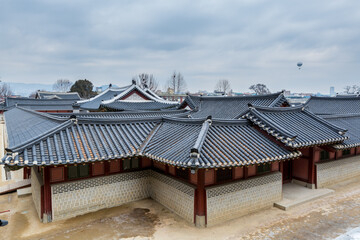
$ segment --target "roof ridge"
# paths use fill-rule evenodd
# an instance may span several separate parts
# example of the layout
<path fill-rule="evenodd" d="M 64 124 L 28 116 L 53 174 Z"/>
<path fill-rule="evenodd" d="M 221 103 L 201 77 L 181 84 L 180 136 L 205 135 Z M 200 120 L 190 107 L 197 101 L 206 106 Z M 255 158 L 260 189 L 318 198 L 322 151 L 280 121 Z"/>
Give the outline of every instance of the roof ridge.
<path fill-rule="evenodd" d="M 147 137 L 139 147 L 139 153 L 140 155 L 144 153 L 143 152 L 151 140 L 155 135 L 163 124 L 163 122 L 160 123 L 152 129 L 150 133 L 149 133 Z"/>
<path fill-rule="evenodd" d="M 347 130 L 348 129 L 341 128 L 327 121 L 311 112 L 306 109 L 304 109 L 304 112 L 311 117 L 316 120 L 321 122 L 322 123 L 326 125 L 330 128 L 336 131 L 341 135 L 344 135 Z"/>
<path fill-rule="evenodd" d="M 245 95 L 227 96 L 196 96 L 194 97 L 199 97 L 201 100 L 206 99 L 230 99 L 245 98 L 243 99 L 250 98 L 265 98 L 274 96 L 278 96 L 282 94 L 282 92 L 277 92 L 275 93 L 266 94 L 258 95 Z"/>
<path fill-rule="evenodd" d="M 286 101 L 286 99 L 283 92 L 281 92 L 278 96 L 268 107 L 273 107 L 284 98 L 285 98 Z"/>
<path fill-rule="evenodd" d="M 326 119 L 334 119 L 345 118 L 360 117 L 360 113 L 348 113 L 344 114 L 337 114 L 325 115 L 321 115 L 321 118 Z M 319 116 L 318 113 L 317 116 Z"/>
<path fill-rule="evenodd" d="M 13 108 L 16 108 L 21 110 L 24 111 L 28 112 L 34 115 L 41 116 L 39 117 L 47 118 L 52 120 L 64 122 L 64 119 L 60 117 L 54 116 L 46 113 L 40 112 L 25 108 L 18 106 L 14 105 L 16 106 L 13 106 Z"/>
<path fill-rule="evenodd" d="M 191 149 L 190 156 L 190 157 L 192 160 L 193 161 L 189 161 L 188 165 L 191 166 L 196 167 L 200 165 L 199 161 L 198 160 L 200 157 L 200 153 L 209 129 L 212 123 L 212 120 L 210 115 L 203 123 L 197 139 L 195 143 Z"/>
<path fill-rule="evenodd" d="M 304 105 L 300 104 L 302 105 L 290 107 L 275 107 L 265 106 L 251 105 L 252 107 L 258 110 L 269 112 L 285 112 L 298 111 L 302 111 L 304 109 Z"/>

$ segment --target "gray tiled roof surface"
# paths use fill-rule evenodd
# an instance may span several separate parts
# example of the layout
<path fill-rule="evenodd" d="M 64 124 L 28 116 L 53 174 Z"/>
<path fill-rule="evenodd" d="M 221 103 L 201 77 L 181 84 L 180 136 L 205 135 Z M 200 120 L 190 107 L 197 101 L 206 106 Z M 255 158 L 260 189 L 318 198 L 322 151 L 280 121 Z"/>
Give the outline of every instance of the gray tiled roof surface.
<path fill-rule="evenodd" d="M 300 156 L 300 152 L 291 152 L 281 147 L 274 143 L 252 127 L 246 120 L 234 120 L 220 121 L 200 119 L 190 119 L 184 120 L 165 118 L 164 120 L 145 145 L 143 150 L 145 155 L 158 161 L 179 166 L 188 167 L 199 167 L 206 168 L 249 165 L 294 158 Z M 195 149 L 195 153 L 190 152 Z"/>
<path fill-rule="evenodd" d="M 80 100 L 80 97 L 78 93 L 76 92 L 63 93 L 59 92 L 46 92 L 38 91 L 36 94 L 39 99 L 48 99 L 57 98 L 61 99 L 76 100 Z"/>
<path fill-rule="evenodd" d="M 202 97 L 196 96 L 189 96 L 184 100 L 189 106 L 192 110 L 196 110 L 190 115 L 194 118 L 204 118 L 211 115 L 215 119 L 233 119 L 240 118 L 248 109 L 248 104 L 250 103 L 254 105 L 262 106 L 266 106 L 279 107 L 283 104 L 288 104 L 286 99 L 281 92 L 274 94 L 263 95 L 241 96 L 220 96 L 210 97 L 206 96 Z M 181 106 L 185 106 L 183 102 Z"/>
<path fill-rule="evenodd" d="M 100 105 L 109 109 L 118 110 L 157 110 L 170 108 L 178 106 L 178 104 L 177 103 L 171 104 L 160 102 L 152 101 L 136 102 L 120 101 L 116 101 L 111 103 L 105 104 Z"/>
<path fill-rule="evenodd" d="M 5 124 L 8 137 L 8 149 L 22 144 L 32 139 L 35 139 L 40 136 L 54 128 L 58 127 L 62 123 L 66 121 L 66 120 L 45 114 L 27 110 L 22 108 L 14 108 L 4 113 L 5 119 Z"/>
<path fill-rule="evenodd" d="M 342 142 L 348 138 L 342 135 L 346 132 L 346 129 L 336 126 L 306 110 L 302 106 L 298 107 L 278 108 L 261 107 L 255 106 L 257 107 L 250 107 L 248 112 L 245 116 L 258 126 L 288 146 L 295 148 L 306 147 L 311 146 L 329 144 Z"/>
<path fill-rule="evenodd" d="M 72 104 L 76 101 L 75 100 L 61 99 L 41 99 L 21 98 L 10 98 L 10 97 L 5 99 L 5 108 L 8 109 L 17 105 L 17 106 L 29 109 L 40 111 L 69 111 L 73 110 Z"/>
<path fill-rule="evenodd" d="M 358 115 L 336 116 L 328 116 L 324 117 L 325 120 L 335 125 L 348 130 L 345 135 L 349 137 L 349 138 L 343 142 L 333 146 L 336 147 L 334 148 L 341 149 L 355 147 L 360 146 L 360 114 L 356 114 Z"/>
<path fill-rule="evenodd" d="M 127 157 L 136 155 L 140 151 L 140 147 L 149 134 L 160 119 L 142 120 L 138 119 L 126 120 L 104 121 L 100 120 L 84 121 L 72 119 L 67 121 L 62 124 L 58 123 L 56 127 L 48 126 L 51 130 L 36 138 L 26 142 L 20 146 L 16 146 L 12 148 L 8 148 L 8 154 L 1 160 L 10 165 L 29 166 L 36 165 L 53 165 L 102 160 L 107 160 Z M 27 124 L 31 126 L 35 124 Z"/>
<path fill-rule="evenodd" d="M 307 109 L 315 114 L 320 115 L 344 114 L 360 114 L 360 97 L 352 96 L 338 96 L 336 97 L 311 97 L 305 104 L 305 105 Z"/>

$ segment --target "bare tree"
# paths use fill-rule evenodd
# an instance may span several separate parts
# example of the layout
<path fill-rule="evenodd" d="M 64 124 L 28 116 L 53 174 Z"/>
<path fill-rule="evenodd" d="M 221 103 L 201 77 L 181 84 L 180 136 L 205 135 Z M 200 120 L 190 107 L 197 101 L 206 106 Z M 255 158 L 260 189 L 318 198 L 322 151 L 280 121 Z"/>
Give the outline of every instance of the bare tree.
<path fill-rule="evenodd" d="M 142 73 L 135 77 L 133 77 L 133 80 L 135 80 L 138 86 L 139 86 L 144 89 L 147 88 L 153 91 L 155 91 L 157 90 L 159 85 L 158 81 L 154 78 L 153 74 Z"/>
<path fill-rule="evenodd" d="M 72 85 L 72 81 L 71 83 L 68 79 L 59 79 L 54 83 L 53 88 L 53 90 L 60 92 L 68 92 L 70 89 Z"/>
<path fill-rule="evenodd" d="M 169 80 L 168 79 L 167 87 L 171 89 L 174 93 L 178 93 L 186 91 L 187 88 L 186 83 L 183 76 L 180 72 L 178 73 L 177 74 L 175 70 L 174 72 Z"/>
<path fill-rule="evenodd" d="M 9 84 L 5 83 L 2 83 L 0 86 L 0 96 L 1 98 L 5 98 L 10 96 L 14 94 L 13 93 L 11 89 Z"/>
<path fill-rule="evenodd" d="M 345 86 L 344 88 L 344 92 L 347 94 L 354 94 L 359 92 L 360 91 L 360 87 L 357 85 L 354 85 L 350 86 Z"/>
<path fill-rule="evenodd" d="M 252 90 L 258 95 L 268 94 L 271 93 L 269 89 L 267 88 L 265 84 L 257 84 L 250 86 L 249 89 Z"/>
<path fill-rule="evenodd" d="M 220 80 L 219 80 L 216 85 L 215 90 L 219 92 L 223 92 L 224 94 L 228 93 L 231 89 L 230 82 L 228 80 L 224 79 Z"/>
<path fill-rule="evenodd" d="M 349 86 L 345 86 L 344 88 L 344 92 L 347 94 L 350 94 L 351 92 L 351 88 L 353 87 Z"/>

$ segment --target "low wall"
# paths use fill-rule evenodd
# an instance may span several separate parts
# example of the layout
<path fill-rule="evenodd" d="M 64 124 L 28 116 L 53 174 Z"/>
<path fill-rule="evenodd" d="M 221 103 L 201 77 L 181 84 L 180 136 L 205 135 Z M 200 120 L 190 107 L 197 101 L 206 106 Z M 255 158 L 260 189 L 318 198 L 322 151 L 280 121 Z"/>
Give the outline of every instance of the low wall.
<path fill-rule="evenodd" d="M 350 158 L 335 160 L 330 162 L 318 163 L 316 164 L 317 184 L 318 188 L 326 187 L 354 177 L 360 176 L 360 156 L 355 156 Z"/>
<path fill-rule="evenodd" d="M 123 173 L 120 174 L 93 178 L 70 182 L 51 185 L 52 201 L 52 217 L 53 221 L 69 218 L 102 209 L 116 206 L 133 201 L 143 199 L 149 197 L 149 186 L 148 181 L 149 171 L 141 171 L 137 172 Z"/>
<path fill-rule="evenodd" d="M 122 173 L 108 176 L 104 176 L 64 183 L 54 184 L 51 186 L 52 196 L 52 220 L 54 221 L 73 217 L 102 209 L 122 205 L 122 204 L 150 197 L 185 219 L 192 223 L 194 210 L 194 189 L 190 186 L 172 178 L 150 170 L 136 172 Z"/>
<path fill-rule="evenodd" d="M 207 205 L 207 225 L 210 226 L 251 213 L 259 210 L 259 209 L 273 206 L 274 201 L 275 202 L 282 199 L 282 176 L 280 172 L 275 172 L 266 175 L 254 177 L 250 179 L 227 184 L 219 186 L 210 187 L 206 189 Z"/>
<path fill-rule="evenodd" d="M 40 175 L 36 172 L 35 167 L 32 167 L 31 170 L 31 188 L 32 196 L 36 211 L 38 215 L 39 219 L 42 219 L 41 212 L 41 182 Z"/>
<path fill-rule="evenodd" d="M 154 171 L 151 172 L 150 184 L 151 188 L 150 193 L 151 198 L 163 205 L 183 218 L 189 222 L 194 223 L 194 199 L 195 189 L 190 185 L 186 184 L 167 176 L 161 174 Z"/>

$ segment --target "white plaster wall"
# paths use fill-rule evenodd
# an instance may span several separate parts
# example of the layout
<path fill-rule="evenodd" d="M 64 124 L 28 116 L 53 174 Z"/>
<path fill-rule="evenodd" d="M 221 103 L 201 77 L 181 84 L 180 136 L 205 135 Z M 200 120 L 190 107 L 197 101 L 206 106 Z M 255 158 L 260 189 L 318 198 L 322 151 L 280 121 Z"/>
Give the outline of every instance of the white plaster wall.
<path fill-rule="evenodd" d="M 282 174 L 279 172 L 275 172 L 266 175 L 254 177 L 249 179 L 223 185 L 211 187 L 206 189 L 207 201 L 207 225 L 212 226 L 225 221 L 239 217 L 261 209 L 273 206 L 273 203 L 282 199 Z"/>
<path fill-rule="evenodd" d="M 35 170 L 36 172 L 35 167 L 32 167 L 31 170 L 31 188 L 33 201 L 39 218 L 41 219 L 41 184 L 39 180 L 36 175 Z"/>
<path fill-rule="evenodd" d="M 351 179 L 351 178 L 360 176 L 360 156 L 355 156 L 349 158 L 336 160 L 331 162 L 317 163 L 316 165 L 317 187 L 320 188 L 326 187 L 330 185 L 338 183 L 345 180 Z"/>

